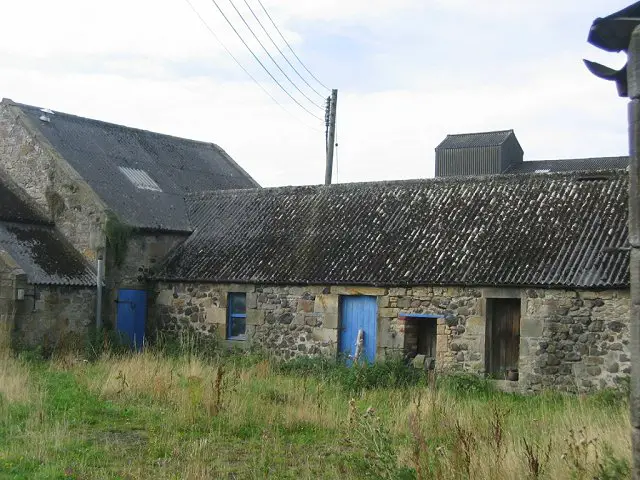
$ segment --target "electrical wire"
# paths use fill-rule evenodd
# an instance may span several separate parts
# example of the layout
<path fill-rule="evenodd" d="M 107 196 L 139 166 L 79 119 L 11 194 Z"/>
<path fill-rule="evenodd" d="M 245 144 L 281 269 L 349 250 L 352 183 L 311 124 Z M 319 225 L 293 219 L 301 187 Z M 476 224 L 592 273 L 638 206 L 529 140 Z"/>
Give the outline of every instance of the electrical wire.
<path fill-rule="evenodd" d="M 246 5 L 264 33 L 265 33 L 273 45 L 284 59 L 287 63 L 304 83 L 320 97 L 324 99 L 324 95 L 317 91 L 300 73 L 290 61 L 274 40 L 265 27 L 253 9 L 248 2 L 248 0 L 243 0 Z"/>
<path fill-rule="evenodd" d="M 315 80 L 325 89 L 330 90 L 327 86 L 318 79 L 306 66 L 298 56 L 295 52 L 278 27 L 264 6 L 261 0 L 257 0 L 263 10 L 280 36 L 283 40 L 291 52 L 303 67 L 311 76 Z"/>
<path fill-rule="evenodd" d="M 297 91 L 301 93 L 310 103 L 323 110 L 323 107 L 307 96 L 291 79 L 287 74 L 280 66 L 276 61 L 268 50 L 259 38 L 241 13 L 236 6 L 233 0 L 229 0 L 229 2 L 232 6 L 243 22 L 249 31 L 258 43 L 263 50 L 272 61 L 278 69 Z"/>
<path fill-rule="evenodd" d="M 289 98 L 291 98 L 293 101 L 310 115 L 319 120 L 322 120 L 322 118 L 316 115 L 309 110 L 303 105 L 294 97 L 291 94 L 288 90 L 284 88 L 262 62 L 249 46 L 244 39 L 233 25 L 224 12 L 220 7 L 216 0 L 212 0 L 212 1 L 223 17 L 228 24 L 254 58 L 271 78 Z"/>
<path fill-rule="evenodd" d="M 275 103 L 284 111 L 306 127 L 318 132 L 322 132 L 321 130 L 308 124 L 297 117 L 283 106 L 239 61 L 221 40 L 196 9 L 193 5 L 190 0 L 185 0 L 190 7 L 213 37 L 225 51 L 251 80 Z"/>

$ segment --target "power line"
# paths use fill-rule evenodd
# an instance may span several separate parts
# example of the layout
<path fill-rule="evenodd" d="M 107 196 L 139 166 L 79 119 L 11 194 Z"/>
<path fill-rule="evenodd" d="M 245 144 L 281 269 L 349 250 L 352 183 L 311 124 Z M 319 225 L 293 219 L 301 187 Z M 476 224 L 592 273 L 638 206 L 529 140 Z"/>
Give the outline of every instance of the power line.
<path fill-rule="evenodd" d="M 315 102 L 310 98 L 297 86 L 280 66 L 269 52 L 253 30 L 235 4 L 233 0 L 229 0 L 229 2 L 232 6 L 250 32 L 266 54 L 272 61 L 278 69 L 284 76 L 293 86 L 296 90 L 302 94 L 309 102 L 321 109 L 324 108 Z"/>
<path fill-rule="evenodd" d="M 324 99 L 324 95 L 319 92 L 304 78 L 290 61 L 284 53 L 273 39 L 263 24 L 250 5 L 247 0 L 243 0 L 245 4 L 248 8 L 255 19 L 269 39 L 274 46 L 287 63 L 304 83 L 320 97 Z"/>
<path fill-rule="evenodd" d="M 190 0 L 185 0 L 190 7 L 214 38 L 226 52 L 252 81 L 257 84 L 268 97 L 288 114 L 308 128 L 318 132 L 322 132 L 319 129 L 309 125 L 298 118 L 288 110 L 249 72 L 240 62 L 220 39 L 212 28 L 208 24 L 200 14 L 194 7 Z"/>
<path fill-rule="evenodd" d="M 216 0 L 212 0 L 212 1 L 223 17 L 228 24 L 244 45 L 249 51 L 254 58 L 271 78 L 289 98 L 291 98 L 293 101 L 310 115 L 319 120 L 322 120 L 322 118 L 316 115 L 309 110 L 303 105 L 284 88 L 273 75 L 265 66 L 249 46 L 233 25 L 224 12 L 220 7 Z"/>
<path fill-rule="evenodd" d="M 289 49 L 298 61 L 309 74 L 323 87 L 328 90 L 331 90 L 325 85 L 316 77 L 313 74 L 306 66 L 294 51 L 289 43 L 281 32 L 272 18 L 264 6 L 261 0 L 257 0 L 263 10 L 280 36 L 283 40 Z"/>

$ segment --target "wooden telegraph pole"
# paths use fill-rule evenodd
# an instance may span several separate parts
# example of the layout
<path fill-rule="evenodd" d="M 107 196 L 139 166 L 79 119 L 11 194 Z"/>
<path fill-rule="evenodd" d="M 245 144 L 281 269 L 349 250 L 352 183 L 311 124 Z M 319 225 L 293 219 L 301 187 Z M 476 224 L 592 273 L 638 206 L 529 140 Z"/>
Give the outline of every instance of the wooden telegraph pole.
<path fill-rule="evenodd" d="M 605 18 L 599 18 L 594 21 L 589 33 L 588 41 L 599 48 L 613 52 L 626 51 L 628 55 L 627 65 L 619 71 L 594 62 L 584 61 L 590 71 L 600 78 L 616 82 L 620 97 L 629 97 L 628 114 L 630 161 L 629 176 L 629 234 L 630 256 L 630 343 L 629 348 L 631 364 L 630 413 L 633 464 L 632 475 L 633 480 L 640 480 L 640 25 L 640 1 Z"/>
<path fill-rule="evenodd" d="M 329 186 L 332 182 L 332 178 L 333 162 L 335 142 L 336 117 L 337 105 L 337 89 L 333 89 L 331 95 L 328 100 L 327 123 L 326 152 L 326 161 L 325 184 Z"/>

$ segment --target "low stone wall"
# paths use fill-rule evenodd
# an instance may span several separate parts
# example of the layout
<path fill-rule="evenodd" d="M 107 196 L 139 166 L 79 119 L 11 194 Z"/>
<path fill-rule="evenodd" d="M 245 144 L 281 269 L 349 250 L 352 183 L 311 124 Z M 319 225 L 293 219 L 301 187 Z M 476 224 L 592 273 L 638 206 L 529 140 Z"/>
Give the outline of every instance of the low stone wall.
<path fill-rule="evenodd" d="M 286 359 L 304 355 L 336 355 L 339 335 L 339 304 L 341 295 L 369 295 L 377 297 L 378 308 L 377 329 L 377 358 L 388 358 L 406 355 L 405 332 L 410 314 L 437 316 L 436 369 L 443 371 L 464 371 L 485 374 L 487 316 L 487 300 L 499 298 L 518 298 L 521 304 L 518 373 L 518 382 L 501 381 L 511 390 L 534 393 L 547 387 L 572 392 L 583 392 L 621 384 L 627 380 L 630 369 L 628 344 L 629 338 L 629 292 L 620 290 L 603 292 L 561 290 L 442 287 L 382 288 L 372 287 L 191 284 L 158 284 L 151 298 L 151 327 L 172 332 L 188 330 L 224 338 L 227 317 L 226 304 L 228 292 L 247 292 L 247 339 L 238 343 L 263 348 L 277 356 Z"/>
<path fill-rule="evenodd" d="M 46 352 L 50 352 L 57 348 L 73 348 L 82 347 L 87 335 L 89 327 L 95 323 L 95 289 L 54 286 L 27 285 L 24 300 L 15 300 L 14 329 L 15 339 L 23 345 L 33 347 L 41 345 Z"/>

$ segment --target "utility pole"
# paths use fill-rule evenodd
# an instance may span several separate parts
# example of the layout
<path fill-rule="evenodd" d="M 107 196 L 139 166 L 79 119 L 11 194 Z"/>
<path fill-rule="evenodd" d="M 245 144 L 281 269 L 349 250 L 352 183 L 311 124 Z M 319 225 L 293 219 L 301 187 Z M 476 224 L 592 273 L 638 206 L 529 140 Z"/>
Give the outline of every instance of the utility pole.
<path fill-rule="evenodd" d="M 326 125 L 327 129 L 326 146 L 326 161 L 325 184 L 329 186 L 332 182 L 332 175 L 335 140 L 336 119 L 337 101 L 337 96 L 338 92 L 337 89 L 333 89 L 331 95 L 328 99 L 327 116 Z"/>
<path fill-rule="evenodd" d="M 589 70 L 598 77 L 615 82 L 620 97 L 629 97 L 628 116 L 630 164 L 629 173 L 629 225 L 630 265 L 630 339 L 629 350 L 631 362 L 630 389 L 630 416 L 633 464 L 632 469 L 632 480 L 640 480 L 640 2 L 636 2 L 628 7 L 604 18 L 598 18 L 594 21 L 589 33 L 588 41 L 595 46 L 610 52 L 626 51 L 628 56 L 626 65 L 618 70 L 593 62 L 584 60 Z"/>

